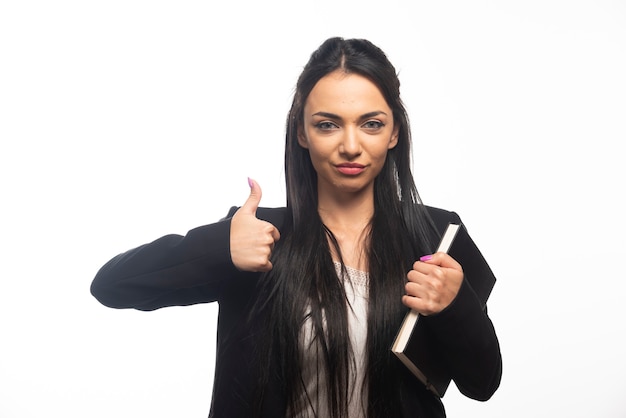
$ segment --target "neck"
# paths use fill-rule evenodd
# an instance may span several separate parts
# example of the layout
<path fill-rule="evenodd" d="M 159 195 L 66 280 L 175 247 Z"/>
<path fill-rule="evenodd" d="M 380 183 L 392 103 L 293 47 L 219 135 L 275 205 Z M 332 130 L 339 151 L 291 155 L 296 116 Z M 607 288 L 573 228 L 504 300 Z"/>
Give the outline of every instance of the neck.
<path fill-rule="evenodd" d="M 331 255 L 336 262 L 341 258 L 346 265 L 350 266 L 362 271 L 368 271 L 367 248 L 367 239 L 370 222 L 374 213 L 373 188 L 372 190 L 351 194 L 342 194 L 339 198 L 319 192 L 318 210 L 321 220 L 330 230 L 336 238 L 341 253 L 341 257 L 331 245 Z"/>
<path fill-rule="evenodd" d="M 374 213 L 374 205 L 373 188 L 356 193 L 347 193 L 339 195 L 323 193 L 319 190 L 318 197 L 318 211 L 323 223 L 332 230 L 357 230 L 361 232 L 365 226 L 369 223 Z"/>

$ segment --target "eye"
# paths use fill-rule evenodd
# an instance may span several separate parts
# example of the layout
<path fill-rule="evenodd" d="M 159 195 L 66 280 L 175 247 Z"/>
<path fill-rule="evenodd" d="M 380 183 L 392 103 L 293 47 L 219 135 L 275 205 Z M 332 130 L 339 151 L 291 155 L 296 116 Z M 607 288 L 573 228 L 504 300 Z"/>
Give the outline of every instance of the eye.
<path fill-rule="evenodd" d="M 315 127 L 320 130 L 324 131 L 328 131 L 333 130 L 338 128 L 338 126 L 332 122 L 328 121 L 322 121 L 315 124 Z"/>
<path fill-rule="evenodd" d="M 362 127 L 368 130 L 377 130 L 381 129 L 386 125 L 382 122 L 377 120 L 369 120 L 363 124 Z"/>

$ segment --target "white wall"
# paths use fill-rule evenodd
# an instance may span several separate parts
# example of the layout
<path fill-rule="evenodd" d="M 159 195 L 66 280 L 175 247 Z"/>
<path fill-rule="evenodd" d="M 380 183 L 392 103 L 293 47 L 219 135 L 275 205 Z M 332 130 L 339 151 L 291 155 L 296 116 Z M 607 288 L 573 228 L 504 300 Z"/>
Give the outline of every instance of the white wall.
<path fill-rule="evenodd" d="M 399 70 L 415 138 L 415 173 L 424 202 L 459 212 L 499 278 L 488 307 L 499 333 L 505 363 L 501 388 L 487 404 L 470 401 L 453 389 L 445 396 L 449 417 L 625 417 L 626 315 L 623 308 L 625 247 L 623 143 L 626 139 L 626 4 L 608 0 L 496 2 L 461 1 L 429 2 L 372 1 L 262 2 L 142 1 L 13 1 L 0 4 L 0 180 L 2 200 L 0 222 L 0 414 L 2 418 L 52 416 L 79 417 L 203 417 L 208 414 L 213 366 L 217 305 L 170 308 L 150 313 L 111 310 L 98 304 L 89 294 L 90 282 L 99 267 L 115 254 L 168 233 L 184 233 L 190 228 L 217 220 L 247 196 L 246 176 L 253 176 L 264 188 L 264 206 L 283 205 L 282 145 L 284 121 L 297 75 L 313 50 L 328 36 L 366 37 L 383 48 Z"/>

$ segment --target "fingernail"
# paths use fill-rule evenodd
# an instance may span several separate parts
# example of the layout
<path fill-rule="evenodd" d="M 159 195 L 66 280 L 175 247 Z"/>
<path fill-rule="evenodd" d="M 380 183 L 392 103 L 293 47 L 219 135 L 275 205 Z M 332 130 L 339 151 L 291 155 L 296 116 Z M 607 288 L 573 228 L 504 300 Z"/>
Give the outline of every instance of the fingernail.
<path fill-rule="evenodd" d="M 254 187 L 253 186 L 253 182 L 251 178 L 249 176 L 248 178 L 248 183 L 250 188 Z"/>
<path fill-rule="evenodd" d="M 431 259 L 432 259 L 433 256 L 431 255 L 425 255 L 421 257 L 420 256 L 420 261 L 427 261 Z"/>

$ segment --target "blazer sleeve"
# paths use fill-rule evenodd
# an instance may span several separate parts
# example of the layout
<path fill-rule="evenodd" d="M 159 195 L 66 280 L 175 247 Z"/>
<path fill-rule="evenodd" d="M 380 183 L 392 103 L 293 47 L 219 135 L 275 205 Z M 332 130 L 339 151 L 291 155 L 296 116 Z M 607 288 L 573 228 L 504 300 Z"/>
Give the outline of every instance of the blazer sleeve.
<path fill-rule="evenodd" d="M 102 266 L 91 283 L 91 293 L 103 305 L 114 308 L 134 308 L 140 310 L 154 310 L 165 306 L 186 305 L 215 301 L 219 298 L 220 290 L 225 280 L 243 274 L 232 264 L 229 245 L 231 216 L 237 208 L 232 208 L 228 216 L 219 222 L 190 230 L 185 236 L 177 235 L 168 235 L 118 255 Z"/>
<path fill-rule="evenodd" d="M 461 263 L 466 274 L 458 294 L 451 304 L 440 313 L 422 318 L 428 326 L 436 341 L 441 360 L 446 364 L 451 376 L 460 392 L 471 398 L 479 400 L 488 400 L 500 385 L 502 370 L 502 361 L 499 343 L 493 324 L 487 313 L 487 309 L 467 279 L 467 274 L 488 273 L 479 269 L 475 271 L 467 268 Z M 441 219 L 446 217 L 446 222 L 462 222 L 455 212 L 447 212 L 445 217 L 438 213 L 433 217 L 436 223 L 441 223 Z M 477 248 L 475 257 L 482 257 Z"/>
<path fill-rule="evenodd" d="M 438 343 L 440 358 L 445 362 L 453 380 L 461 393 L 473 399 L 485 401 L 489 399 L 495 392 L 499 386 L 502 372 L 502 362 L 498 339 L 492 323 L 487 314 L 486 309 L 482 309 L 479 301 L 468 282 L 465 279 L 453 304 L 438 314 L 422 318 L 427 323 Z"/>

